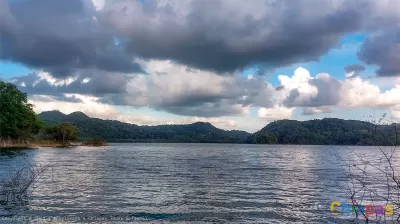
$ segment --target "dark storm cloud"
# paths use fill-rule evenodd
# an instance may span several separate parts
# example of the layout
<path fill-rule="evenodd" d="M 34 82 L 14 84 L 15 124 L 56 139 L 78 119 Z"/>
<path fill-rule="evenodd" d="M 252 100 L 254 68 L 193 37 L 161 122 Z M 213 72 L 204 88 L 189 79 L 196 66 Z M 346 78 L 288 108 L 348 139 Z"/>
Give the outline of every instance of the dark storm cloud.
<path fill-rule="evenodd" d="M 385 31 L 372 36 L 368 37 L 362 45 L 358 54 L 359 59 L 367 64 L 372 65 L 376 65 L 380 67 L 376 72 L 378 76 L 400 76 L 400 26 L 395 26 Z"/>
<path fill-rule="evenodd" d="M 346 74 L 351 74 L 351 73 L 353 74 L 349 77 L 347 78 L 353 78 L 358 76 L 366 69 L 365 66 L 358 64 L 351 64 L 344 67 L 344 69 Z"/>
<path fill-rule="evenodd" d="M 24 64 L 30 67 L 43 69 L 48 71 L 55 77 L 61 78 L 73 75 L 76 68 L 97 68 L 105 71 L 128 72 L 141 72 L 140 66 L 133 62 L 133 57 L 125 53 L 122 48 L 114 44 L 114 37 L 97 22 L 96 13 L 92 5 L 91 1 L 83 0 L 39 0 L 41 1 L 27 0 L 14 1 L 0 0 L 0 8 L 1 18 L 0 29 L 0 59 Z"/>
<path fill-rule="evenodd" d="M 341 6 L 336 6 L 330 1 L 293 1 L 289 0 L 277 1 L 252 1 L 251 4 L 243 2 L 235 2 L 224 0 L 187 1 L 183 4 L 179 1 L 170 1 L 166 4 L 157 4 L 157 1 L 112 1 L 116 4 L 108 4 L 103 11 L 103 19 L 117 30 L 127 41 L 127 49 L 133 54 L 146 58 L 171 59 L 189 66 L 216 71 L 220 73 L 231 72 L 252 65 L 262 65 L 267 68 L 273 68 L 301 62 L 316 61 L 331 48 L 336 46 L 340 37 L 349 32 L 357 31 L 361 26 L 362 15 L 358 12 L 367 7 L 363 2 L 344 1 Z"/>
<path fill-rule="evenodd" d="M 250 3 L 243 1 L 219 0 L 189 0 L 184 2 L 177 0 L 159 1 L 155 0 L 137 1 L 108 0 L 101 11 L 97 11 L 90 0 L 0 0 L 0 35 L 1 39 L 0 59 L 22 63 L 31 67 L 43 69 L 60 78 L 73 75 L 77 69 L 88 68 L 96 68 L 104 71 L 130 73 L 143 72 L 140 66 L 134 62 L 134 58 L 157 59 L 169 59 L 192 67 L 214 71 L 223 74 L 242 69 L 253 65 L 259 67 L 262 75 L 271 69 L 296 63 L 314 61 L 337 45 L 341 37 L 349 33 L 368 31 L 398 23 L 398 0 L 389 0 L 379 4 L 374 0 L 343 1 L 321 0 L 283 0 L 279 1 L 255 0 Z M 382 66 L 381 74 L 392 73 L 392 66 Z"/>

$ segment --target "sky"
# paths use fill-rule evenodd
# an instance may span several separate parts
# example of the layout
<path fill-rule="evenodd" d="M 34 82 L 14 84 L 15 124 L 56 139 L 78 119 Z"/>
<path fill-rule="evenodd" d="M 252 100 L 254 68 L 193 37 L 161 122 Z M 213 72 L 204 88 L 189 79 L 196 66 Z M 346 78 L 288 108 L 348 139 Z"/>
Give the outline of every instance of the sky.
<path fill-rule="evenodd" d="M 385 116 L 385 122 L 400 122 L 400 13 L 400 0 L 295 0 L 252 0 L 129 0 L 0 0 L 0 79 L 14 84 L 26 94 L 36 113 L 55 109 L 65 113 L 81 111 L 92 117 L 115 120 L 142 125 L 183 124 L 198 122 L 209 122 L 217 127 L 229 130 L 235 129 L 255 132 L 270 122 L 283 119 L 310 120 L 331 117 L 346 119 L 373 121 Z"/>

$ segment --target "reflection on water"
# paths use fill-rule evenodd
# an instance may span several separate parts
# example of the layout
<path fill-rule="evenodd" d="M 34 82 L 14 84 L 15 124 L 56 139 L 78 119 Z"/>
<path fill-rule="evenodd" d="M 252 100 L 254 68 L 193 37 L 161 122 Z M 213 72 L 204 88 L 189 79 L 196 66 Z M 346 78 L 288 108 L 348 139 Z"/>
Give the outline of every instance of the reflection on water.
<path fill-rule="evenodd" d="M 28 150 L 15 154 L 0 153 L 0 172 L 3 176 L 7 169 L 22 163 L 27 159 L 38 164 L 53 164 L 53 169 L 40 178 L 28 205 L 15 211 L 13 217 L 21 217 L 28 218 L 32 216 L 59 218 L 58 223 L 86 223 L 90 221 L 105 223 L 113 223 L 119 221 L 182 222 L 213 223 L 217 222 L 240 223 L 318 223 L 337 222 L 341 217 L 334 217 L 329 211 L 329 205 L 332 200 L 344 200 L 344 194 L 336 187 L 341 182 L 345 182 L 345 171 L 334 154 L 338 152 L 342 158 L 350 157 L 349 149 L 343 147 L 321 146 L 275 146 L 204 144 L 114 144 L 103 148 L 80 147 L 72 149 L 48 149 Z M 373 159 L 375 154 L 380 152 L 371 147 L 359 147 L 354 149 Z M 14 223 L 21 223 L 22 218 Z M 43 223 L 52 221 L 44 219 Z"/>

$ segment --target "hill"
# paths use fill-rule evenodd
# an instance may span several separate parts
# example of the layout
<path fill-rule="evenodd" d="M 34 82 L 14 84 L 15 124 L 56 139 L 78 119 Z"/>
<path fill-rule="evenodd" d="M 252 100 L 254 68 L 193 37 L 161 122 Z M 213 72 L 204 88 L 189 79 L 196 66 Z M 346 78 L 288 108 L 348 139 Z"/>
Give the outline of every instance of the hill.
<path fill-rule="evenodd" d="M 96 118 L 91 118 L 81 112 L 75 112 L 67 115 L 57 111 L 48 111 L 39 114 L 39 119 L 43 121 L 46 125 L 52 125 L 63 122 L 71 123 L 77 127 L 81 140 L 86 140 L 90 138 L 98 136 L 109 142 L 171 142 L 218 143 L 244 143 L 250 135 L 249 133 L 242 131 L 228 131 L 219 129 L 208 123 L 199 122 L 185 125 L 170 125 L 148 126 L 140 126 L 113 120 L 104 120 Z"/>
<path fill-rule="evenodd" d="M 367 122 L 352 120 L 346 120 L 331 118 L 324 118 L 326 119 L 305 121 L 285 120 L 276 121 L 269 124 L 259 131 L 250 136 L 246 142 L 248 143 L 263 144 L 294 144 L 317 145 L 399 145 L 400 138 L 400 124 L 382 125 L 377 125 Z M 397 138 L 396 135 L 396 129 L 397 131 Z"/>
<path fill-rule="evenodd" d="M 63 122 L 70 122 L 78 128 L 80 139 L 85 140 L 95 137 L 100 137 L 109 142 L 176 142 L 199 143 L 238 143 L 261 144 L 294 144 L 317 145 L 393 145 L 400 142 L 400 133 L 396 134 L 395 125 L 375 125 L 369 122 L 353 120 L 345 120 L 333 118 L 327 118 L 319 120 L 302 121 L 290 120 L 283 120 L 272 122 L 267 125 L 259 131 L 253 134 L 238 130 L 229 131 L 218 129 L 209 123 L 199 122 L 191 124 L 177 125 L 141 126 L 113 120 L 104 120 L 96 118 L 91 118 L 81 112 L 75 112 L 67 115 L 57 111 L 49 111 L 39 114 L 39 119 L 43 121 L 47 125 L 52 125 Z M 397 130 L 400 132 L 400 125 L 397 123 Z"/>

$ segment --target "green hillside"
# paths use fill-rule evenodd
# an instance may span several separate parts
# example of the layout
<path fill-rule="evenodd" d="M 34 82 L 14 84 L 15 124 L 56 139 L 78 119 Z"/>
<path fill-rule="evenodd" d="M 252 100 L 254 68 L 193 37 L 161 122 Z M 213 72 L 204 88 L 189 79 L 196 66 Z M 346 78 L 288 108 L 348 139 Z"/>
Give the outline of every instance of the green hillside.
<path fill-rule="evenodd" d="M 396 128 L 400 131 L 400 125 L 375 125 L 368 122 L 352 120 L 345 120 L 333 118 L 327 118 L 319 120 L 302 121 L 288 120 L 283 120 L 272 122 L 256 133 L 252 134 L 242 131 L 228 131 L 219 129 L 208 123 L 199 122 L 191 124 L 177 125 L 140 126 L 113 120 L 104 120 L 95 118 L 91 118 L 81 112 L 75 112 L 67 115 L 57 111 L 50 111 L 39 114 L 39 119 L 43 121 L 46 125 L 51 125 L 66 122 L 71 123 L 78 128 L 80 139 L 85 140 L 94 137 L 100 137 L 110 142 L 176 142 L 199 143 L 238 143 L 261 144 L 295 144 L 318 145 L 393 145 L 400 142 L 400 135 L 398 132 L 396 140 Z"/>
<path fill-rule="evenodd" d="M 97 136 L 102 138 L 110 142 L 188 142 L 211 143 L 244 143 L 250 135 L 249 133 L 242 131 L 228 131 L 219 129 L 208 123 L 199 122 L 185 125 L 170 125 L 148 126 L 140 126 L 113 120 L 104 120 L 95 118 L 91 118 L 81 112 L 76 112 L 66 115 L 58 111 L 49 111 L 39 114 L 39 118 L 47 125 L 53 125 L 59 123 L 66 122 L 71 123 L 77 127 L 79 131 L 79 135 L 82 140 L 88 139 Z"/>
<path fill-rule="evenodd" d="M 387 125 L 377 125 L 367 122 L 352 120 L 346 120 L 331 118 L 324 118 L 326 119 L 305 121 L 286 120 L 276 121 L 269 124 L 259 131 L 255 133 L 248 138 L 247 143 L 266 144 L 297 144 L 320 145 L 393 145 L 397 143 L 399 146 L 400 137 L 399 133 L 400 129 L 400 125 L 395 126 L 395 124 Z M 397 131 L 397 139 L 396 136 L 396 129 Z"/>

